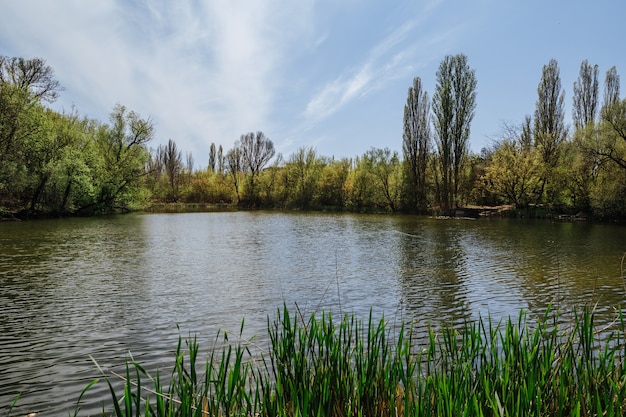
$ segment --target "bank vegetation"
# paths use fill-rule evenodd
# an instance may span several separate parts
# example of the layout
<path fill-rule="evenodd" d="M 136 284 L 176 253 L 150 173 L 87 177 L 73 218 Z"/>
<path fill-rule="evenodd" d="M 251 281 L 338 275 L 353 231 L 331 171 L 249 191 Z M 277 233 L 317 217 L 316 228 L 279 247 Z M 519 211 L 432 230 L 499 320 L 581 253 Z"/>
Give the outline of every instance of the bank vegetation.
<path fill-rule="evenodd" d="M 113 106 L 108 122 L 81 117 L 76 110 L 64 114 L 49 109 L 62 90 L 51 68 L 41 59 L 0 57 L 0 217 L 5 219 L 98 214 L 162 207 L 166 205 L 242 208 L 266 208 L 376 212 L 451 214 L 459 207 L 512 206 L 514 215 L 575 215 L 579 218 L 626 219 L 626 99 L 621 99 L 619 77 L 614 66 L 605 73 L 602 99 L 598 66 L 582 61 L 572 96 L 572 127 L 565 122 L 565 91 L 561 85 L 559 64 L 553 59 L 540 70 L 536 107 L 518 124 L 506 124 L 490 146 L 475 154 L 469 151 L 471 124 L 475 110 L 477 78 L 465 55 L 445 56 L 436 74 L 436 85 L 431 98 L 418 76 L 409 87 L 403 114 L 399 108 L 399 123 L 403 121 L 403 136 L 397 140 L 401 151 L 373 147 L 361 155 L 339 158 L 319 154 L 314 147 L 304 146 L 286 157 L 276 150 L 272 141 L 262 131 L 243 133 L 230 150 L 211 142 L 206 167 L 196 169 L 193 156 L 179 148 L 174 139 L 152 148 L 156 132 L 153 122 L 120 104 Z"/>
<path fill-rule="evenodd" d="M 195 338 L 179 341 L 170 373 L 150 373 L 131 358 L 119 370 L 101 370 L 102 376 L 98 383 L 108 384 L 111 398 L 103 404 L 103 415 L 131 416 L 448 416 L 621 416 L 626 412 L 626 361 L 625 320 L 621 311 L 616 311 L 614 323 L 600 327 L 594 323 L 594 311 L 588 308 L 566 315 L 548 311 L 544 316 L 530 320 L 524 313 L 497 323 L 487 317 L 455 327 L 443 325 L 420 332 L 409 325 L 393 326 L 383 318 L 364 320 L 346 314 L 337 320 L 330 313 L 312 314 L 307 318 L 284 307 L 268 323 L 267 347 L 243 339 L 236 334 L 219 333 L 205 357 Z"/>

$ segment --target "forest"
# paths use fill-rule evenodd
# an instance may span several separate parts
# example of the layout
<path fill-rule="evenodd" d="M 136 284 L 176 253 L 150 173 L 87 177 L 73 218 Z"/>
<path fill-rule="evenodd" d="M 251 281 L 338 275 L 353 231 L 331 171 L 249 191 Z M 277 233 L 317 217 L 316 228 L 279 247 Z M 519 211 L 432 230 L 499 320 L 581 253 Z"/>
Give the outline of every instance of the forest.
<path fill-rule="evenodd" d="M 620 99 L 620 80 L 615 66 L 606 71 L 601 99 L 599 68 L 583 60 L 572 93 L 572 126 L 565 122 L 565 90 L 562 86 L 557 60 L 552 60 L 541 68 L 535 109 L 518 125 L 503 124 L 499 137 L 479 154 L 470 152 L 469 143 L 472 119 L 476 110 L 477 77 L 464 54 L 444 57 L 436 74 L 436 85 L 431 97 L 417 76 L 409 87 L 404 109 L 398 109 L 398 121 L 403 123 L 403 135 L 397 139 L 402 153 L 388 148 L 371 148 L 363 154 L 339 159 L 318 154 L 315 148 L 304 146 L 287 156 L 277 153 L 273 143 L 262 131 L 243 133 L 230 150 L 211 142 L 207 167 L 195 170 L 193 155 L 180 149 L 173 138 L 155 148 L 150 146 L 156 134 L 153 121 L 119 104 L 114 105 L 107 122 L 80 116 L 76 110 L 60 113 L 48 107 L 61 95 L 62 86 L 44 60 L 0 56 L 0 216 L 3 220 L 102 214 L 140 210 L 164 204 L 200 204 L 237 208 L 266 208 L 398 213 L 447 214 L 460 207 L 510 206 L 512 214 L 551 216 L 561 214 L 604 220 L 626 220 L 626 99 Z"/>

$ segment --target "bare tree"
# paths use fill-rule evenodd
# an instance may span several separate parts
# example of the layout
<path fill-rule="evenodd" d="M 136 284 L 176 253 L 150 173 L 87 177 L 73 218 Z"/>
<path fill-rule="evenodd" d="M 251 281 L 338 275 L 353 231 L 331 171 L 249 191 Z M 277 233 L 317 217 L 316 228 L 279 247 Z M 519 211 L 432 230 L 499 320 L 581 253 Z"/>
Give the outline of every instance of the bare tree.
<path fill-rule="evenodd" d="M 237 141 L 234 147 L 227 152 L 225 157 L 226 169 L 231 178 L 233 182 L 234 189 L 236 194 L 237 202 L 239 204 L 241 200 L 240 197 L 240 176 L 243 170 L 243 153 L 239 141 Z"/>
<path fill-rule="evenodd" d="M 522 145 L 523 149 L 527 151 L 531 149 L 533 142 L 533 136 L 532 119 L 530 115 L 526 115 L 523 123 L 521 129 L 521 133 L 519 139 L 520 144 Z"/>
<path fill-rule="evenodd" d="M 275 150 L 273 142 L 265 136 L 263 132 L 259 131 L 255 133 L 251 132 L 240 136 L 240 146 L 242 154 L 243 167 L 248 176 L 248 186 L 246 190 L 248 195 L 249 203 L 255 206 L 259 204 L 256 188 L 256 181 L 259 174 L 275 154 Z"/>
<path fill-rule="evenodd" d="M 6 85 L 10 85 L 15 87 L 21 91 L 27 92 L 29 96 L 35 99 L 50 102 L 54 102 L 58 97 L 59 93 L 62 89 L 59 82 L 54 77 L 53 69 L 46 64 L 45 60 L 38 58 L 28 60 L 20 57 L 9 58 L 5 56 L 0 56 L 0 86 Z"/>

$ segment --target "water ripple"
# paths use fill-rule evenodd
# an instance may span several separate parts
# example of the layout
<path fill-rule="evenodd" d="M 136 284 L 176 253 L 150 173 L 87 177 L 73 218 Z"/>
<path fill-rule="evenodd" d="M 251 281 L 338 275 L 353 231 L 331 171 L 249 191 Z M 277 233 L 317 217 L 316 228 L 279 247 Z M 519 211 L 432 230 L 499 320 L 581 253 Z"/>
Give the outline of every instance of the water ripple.
<path fill-rule="evenodd" d="M 596 225 L 498 220 L 473 221 L 445 221 L 409 216 L 373 216 L 322 214 L 242 212 L 127 216 L 98 219 L 73 219 L 0 225 L 0 411 L 21 392 L 17 415 L 39 410 L 44 415 L 60 415 L 72 410 L 81 390 L 99 375 L 91 356 L 104 368 L 118 369 L 131 354 L 150 371 L 171 364 L 178 336 L 198 334 L 203 353 L 210 349 L 219 330 L 237 333 L 245 316 L 244 338 L 255 337 L 263 347 L 268 315 L 271 319 L 283 304 L 307 314 L 323 309 L 337 313 L 353 312 L 364 318 L 370 313 L 394 322 L 406 320 L 422 333 L 431 325 L 451 324 L 458 327 L 481 316 L 499 320 L 525 309 L 538 316 L 553 302 L 569 308 L 600 301 L 598 323 L 608 323 L 626 295 L 618 264 L 624 252 L 624 228 Z M 109 395 L 105 384 L 98 384 L 85 396 L 84 414 L 98 414 Z"/>

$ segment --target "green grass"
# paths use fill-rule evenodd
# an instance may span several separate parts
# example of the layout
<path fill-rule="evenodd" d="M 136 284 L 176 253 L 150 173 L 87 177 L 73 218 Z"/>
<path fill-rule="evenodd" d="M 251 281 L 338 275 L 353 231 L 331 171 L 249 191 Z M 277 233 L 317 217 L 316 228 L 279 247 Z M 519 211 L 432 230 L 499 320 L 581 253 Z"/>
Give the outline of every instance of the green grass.
<path fill-rule="evenodd" d="M 594 323 L 594 311 L 587 308 L 566 317 L 552 311 L 539 320 L 529 321 L 525 314 L 497 323 L 488 318 L 466 323 L 459 330 L 451 327 L 431 328 L 419 335 L 410 327 L 390 328 L 384 319 L 374 320 L 371 315 L 365 322 L 350 314 L 336 320 L 330 312 L 305 318 L 282 307 L 273 319 L 268 318 L 268 348 L 260 355 L 251 353 L 249 341 L 220 332 L 206 359 L 202 359 L 196 338 L 179 341 L 174 359 L 175 363 L 166 388 L 160 375 L 151 376 L 138 362 L 128 359 L 123 376 L 102 371 L 104 381 L 110 385 L 111 402 L 104 405 L 106 413 L 119 416 L 481 416 L 620 416 L 626 412 L 625 320 L 620 310 L 615 312 L 615 322 L 599 330 Z M 123 380 L 123 388 L 115 390 L 116 380 Z"/>

